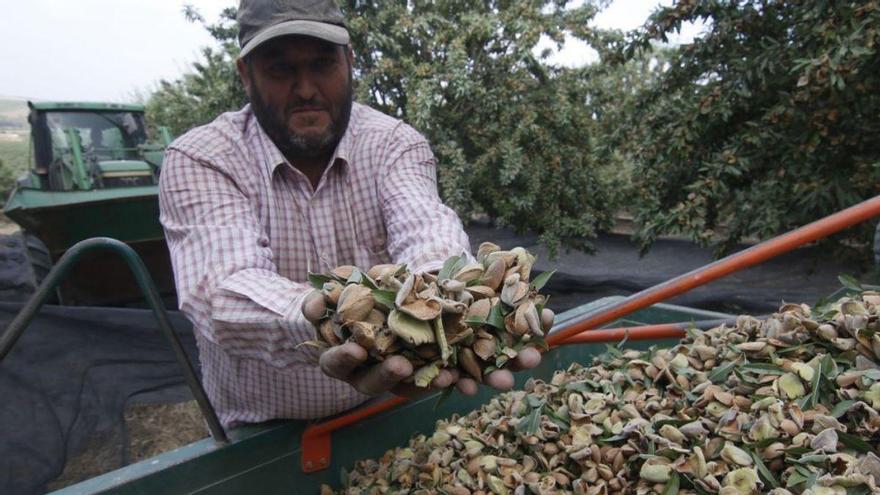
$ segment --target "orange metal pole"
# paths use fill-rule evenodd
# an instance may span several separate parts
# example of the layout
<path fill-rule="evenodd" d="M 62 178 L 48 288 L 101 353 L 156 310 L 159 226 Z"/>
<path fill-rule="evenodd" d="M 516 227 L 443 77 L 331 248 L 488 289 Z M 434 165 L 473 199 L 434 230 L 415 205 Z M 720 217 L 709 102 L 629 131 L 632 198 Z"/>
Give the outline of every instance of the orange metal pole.
<path fill-rule="evenodd" d="M 558 345 L 618 342 L 625 338 L 630 341 L 652 340 L 670 338 L 683 338 L 686 334 L 686 329 L 693 328 L 704 330 L 726 324 L 735 324 L 736 318 L 723 319 L 659 324 L 628 327 L 609 328 L 592 330 L 577 334 Z"/>
<path fill-rule="evenodd" d="M 554 346 L 566 341 L 575 335 L 595 328 L 636 311 L 665 300 L 735 272 L 752 266 L 789 251 L 795 248 L 822 238 L 869 219 L 880 214 L 880 195 L 783 235 L 774 238 L 695 270 L 630 296 L 622 301 L 592 315 L 587 315 L 564 328 L 550 335 L 547 340 L 549 345 Z"/>
<path fill-rule="evenodd" d="M 329 466 L 332 447 L 331 442 L 331 432 L 394 407 L 407 401 L 406 397 L 396 396 L 381 402 L 355 410 L 349 413 L 324 422 L 308 426 L 303 433 L 301 439 L 301 468 L 305 473 L 323 470 Z"/>
<path fill-rule="evenodd" d="M 564 345 L 596 343 L 619 342 L 625 338 L 629 341 L 651 340 L 669 338 L 680 338 L 686 336 L 685 327 L 680 324 L 673 323 L 667 324 L 650 325 L 638 327 L 602 329 L 598 329 L 584 332 L 575 335 L 558 345 Z"/>

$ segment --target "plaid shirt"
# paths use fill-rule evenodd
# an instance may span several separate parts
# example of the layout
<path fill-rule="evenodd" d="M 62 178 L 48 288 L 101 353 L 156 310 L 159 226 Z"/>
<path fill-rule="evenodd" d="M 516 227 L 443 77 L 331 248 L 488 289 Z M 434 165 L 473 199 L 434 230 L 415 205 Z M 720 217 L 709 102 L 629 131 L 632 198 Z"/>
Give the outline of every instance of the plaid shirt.
<path fill-rule="evenodd" d="M 355 102 L 349 126 L 314 191 L 306 176 L 289 164 L 257 122 L 249 107 L 222 115 L 210 124 L 191 130 L 171 144 L 165 155 L 160 182 L 161 219 L 172 259 L 180 308 L 195 326 L 205 389 L 225 426 L 283 418 L 318 418 L 346 410 L 368 399 L 345 383 L 325 376 L 316 366 L 317 351 L 300 343 L 313 338 L 315 329 L 301 316 L 301 303 L 308 292 L 307 273 L 350 264 L 366 269 L 378 263 L 404 263 L 416 270 L 434 270 L 449 256 L 469 251 L 468 239 L 455 213 L 442 204 L 437 192 L 435 160 L 426 140 L 410 126 Z"/>

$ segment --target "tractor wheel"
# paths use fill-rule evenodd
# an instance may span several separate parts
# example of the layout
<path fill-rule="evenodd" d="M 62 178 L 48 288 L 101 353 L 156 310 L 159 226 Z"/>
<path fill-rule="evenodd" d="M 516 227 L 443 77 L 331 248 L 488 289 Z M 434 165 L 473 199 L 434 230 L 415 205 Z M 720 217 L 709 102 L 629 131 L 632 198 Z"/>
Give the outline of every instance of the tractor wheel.
<path fill-rule="evenodd" d="M 35 279 L 33 267 L 30 262 L 24 237 L 20 232 L 14 234 L 0 236 L 0 300 L 7 302 L 23 302 L 34 292 L 38 284 Z"/>
<path fill-rule="evenodd" d="M 23 302 L 31 296 L 48 273 L 52 265 L 51 258 L 48 250 L 42 242 L 32 234 L 25 232 L 19 232 L 14 234 L 0 236 L 0 301 L 9 302 Z M 49 303 L 57 303 L 57 294 L 53 294 L 49 299 Z"/>

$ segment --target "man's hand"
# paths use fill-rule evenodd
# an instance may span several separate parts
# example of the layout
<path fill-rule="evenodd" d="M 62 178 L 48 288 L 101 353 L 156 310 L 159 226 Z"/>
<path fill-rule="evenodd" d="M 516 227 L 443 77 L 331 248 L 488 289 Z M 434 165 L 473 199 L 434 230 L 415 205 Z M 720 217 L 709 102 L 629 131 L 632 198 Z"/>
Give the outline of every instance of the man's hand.
<path fill-rule="evenodd" d="M 534 348 L 529 347 L 521 350 L 516 357 L 507 368 L 494 371 L 484 377 L 484 383 L 500 391 L 506 391 L 511 389 L 514 384 L 514 377 L 512 372 L 535 368 L 540 364 L 541 358 L 541 352 Z M 478 384 L 476 380 L 470 377 L 466 377 L 456 381 L 456 386 L 459 391 L 466 395 L 475 395 L 478 390 Z M 545 332 L 549 331 L 552 326 L 555 315 L 552 310 L 545 308 L 541 315 L 542 326 Z"/>
<path fill-rule="evenodd" d="M 410 396 L 425 393 L 425 389 L 401 382 L 414 373 L 413 365 L 403 356 L 391 356 L 384 361 L 366 369 L 361 369 L 368 356 L 367 350 L 352 341 L 323 351 L 319 359 L 319 367 L 327 375 L 349 383 L 357 390 L 367 395 L 376 395 L 389 391 L 399 395 Z M 513 387 L 514 381 L 512 371 L 517 371 L 534 368 L 540 364 L 541 354 L 536 348 L 524 348 L 506 369 L 496 370 L 484 377 L 484 384 L 505 392 Z M 458 369 L 441 369 L 439 374 L 431 383 L 431 387 L 442 388 L 455 384 L 459 391 L 466 395 L 475 395 L 478 390 L 478 384 L 473 378 L 461 377 Z M 316 290 L 309 294 L 303 303 L 302 314 L 315 325 L 324 316 L 326 307 L 322 293 Z M 551 310 L 545 308 L 541 320 L 545 331 L 549 330 L 552 325 L 554 314 Z"/>
<path fill-rule="evenodd" d="M 304 317 L 314 325 L 317 326 L 318 322 L 323 318 L 326 312 L 326 304 L 322 292 L 318 290 L 312 290 L 306 297 L 302 305 L 302 312 Z"/>
<path fill-rule="evenodd" d="M 350 384 L 357 390 L 367 395 L 376 395 L 389 391 L 399 395 L 409 396 L 423 393 L 426 389 L 400 382 L 413 374 L 413 366 L 407 359 L 401 356 L 390 356 L 384 361 L 365 369 L 360 369 L 367 358 L 368 354 L 366 350 L 354 342 L 348 342 L 340 346 L 334 347 L 326 351 L 320 356 L 319 365 L 323 372 L 329 376 L 342 380 Z M 431 387 L 442 388 L 450 386 L 458 379 L 457 371 L 443 369 L 431 383 Z"/>

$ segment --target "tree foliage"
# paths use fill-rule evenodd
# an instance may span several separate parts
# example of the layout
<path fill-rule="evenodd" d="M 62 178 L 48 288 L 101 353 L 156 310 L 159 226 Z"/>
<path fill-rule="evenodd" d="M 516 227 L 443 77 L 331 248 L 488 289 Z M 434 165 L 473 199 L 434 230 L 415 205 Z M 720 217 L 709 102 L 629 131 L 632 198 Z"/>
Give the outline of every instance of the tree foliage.
<path fill-rule="evenodd" d="M 616 141 L 634 162 L 633 193 L 639 240 L 647 247 L 659 234 L 684 233 L 705 244 L 719 238 L 720 253 L 731 249 L 743 236 L 767 237 L 825 216 L 880 192 L 880 57 L 878 53 L 880 9 L 877 2 L 804 2 L 792 0 L 679 0 L 674 6 L 657 11 L 642 29 L 631 34 L 627 40 L 609 44 L 606 61 L 620 61 L 648 51 L 687 21 L 704 21 L 708 28 L 696 41 L 671 52 L 656 83 L 640 93 L 621 121 Z M 862 231 L 848 233 L 850 240 L 867 241 L 871 230 L 867 225 Z"/>
<path fill-rule="evenodd" d="M 503 225 L 540 234 L 543 242 L 554 250 L 562 245 L 581 247 L 599 229 L 609 225 L 613 190 L 598 170 L 588 143 L 598 124 L 584 106 L 590 86 L 579 72 L 551 67 L 534 51 L 542 35 L 561 44 L 566 33 L 586 40 L 593 34 L 585 27 L 598 8 L 592 1 L 573 9 L 567 0 L 490 1 L 476 2 L 457 0 L 397 2 L 350 0 L 340 5 L 346 12 L 356 60 L 354 68 L 358 100 L 408 122 L 427 136 L 438 158 L 441 195 L 466 220 L 477 214 L 486 214 Z M 239 107 L 244 97 L 235 80 L 233 63 L 237 52 L 233 9 L 228 9 L 219 23 L 210 26 L 192 10 L 187 15 L 206 26 L 221 45 L 219 50 L 208 48 L 194 72 L 175 82 L 164 81 L 148 103 L 151 118 L 180 132 L 193 125 L 209 121 L 219 113 Z"/>
<path fill-rule="evenodd" d="M 540 234 L 542 242 L 554 250 L 561 245 L 585 247 L 584 240 L 610 224 L 612 191 L 597 172 L 599 165 L 590 152 L 591 137 L 598 125 L 585 106 L 591 82 L 574 71 L 550 67 L 545 60 L 548 53 L 535 54 L 541 36 L 561 44 L 566 34 L 589 41 L 594 34 L 586 27 L 599 8 L 593 1 L 574 8 L 569 1 L 523 0 L 515 2 L 490 0 L 479 2 L 457 0 L 394 2 L 351 0 L 344 3 L 355 48 L 359 99 L 411 123 L 429 138 L 439 159 L 441 188 L 445 201 L 465 219 L 476 213 L 485 213 L 502 225 Z"/>
<path fill-rule="evenodd" d="M 232 7 L 224 9 L 218 22 L 210 24 L 194 8 L 187 6 L 183 13 L 189 21 L 200 23 L 219 44 L 215 47 L 203 47 L 202 52 L 202 59 L 193 64 L 192 70 L 179 79 L 170 81 L 161 80 L 158 87 L 150 96 L 146 104 L 147 119 L 152 124 L 165 125 L 169 127 L 173 135 L 179 135 L 193 127 L 211 122 L 221 113 L 239 108 L 246 103 L 247 99 L 235 68 L 235 61 L 239 52 L 236 36 L 237 30 L 234 22 L 236 9 Z"/>
<path fill-rule="evenodd" d="M 434 1 L 344 0 L 354 50 L 357 99 L 413 125 L 427 136 L 438 158 L 441 195 L 466 220 L 483 213 L 502 225 L 539 234 L 551 251 L 563 246 L 583 247 L 623 207 L 636 215 L 636 237 L 645 249 L 661 234 L 685 234 L 704 244 L 716 243 L 721 254 L 745 237 L 765 238 L 834 212 L 880 192 L 880 60 L 877 50 L 880 9 L 877 2 L 802 2 L 794 0 L 679 0 L 671 7 L 657 10 L 643 27 L 627 34 L 589 29 L 590 20 L 608 0 Z M 246 99 L 233 65 L 238 52 L 233 7 L 211 25 L 190 8 L 185 15 L 207 28 L 219 44 L 206 50 L 193 72 L 176 81 L 163 81 L 147 103 L 151 121 L 171 126 L 176 134 L 242 105 Z M 536 49 L 542 37 L 560 44 L 567 36 L 586 41 L 599 51 L 601 62 L 574 69 L 552 67 Z M 657 47 L 689 21 L 704 21 L 707 30 L 692 43 L 674 49 Z M 847 242 L 868 240 L 868 226 L 846 237 Z"/>

